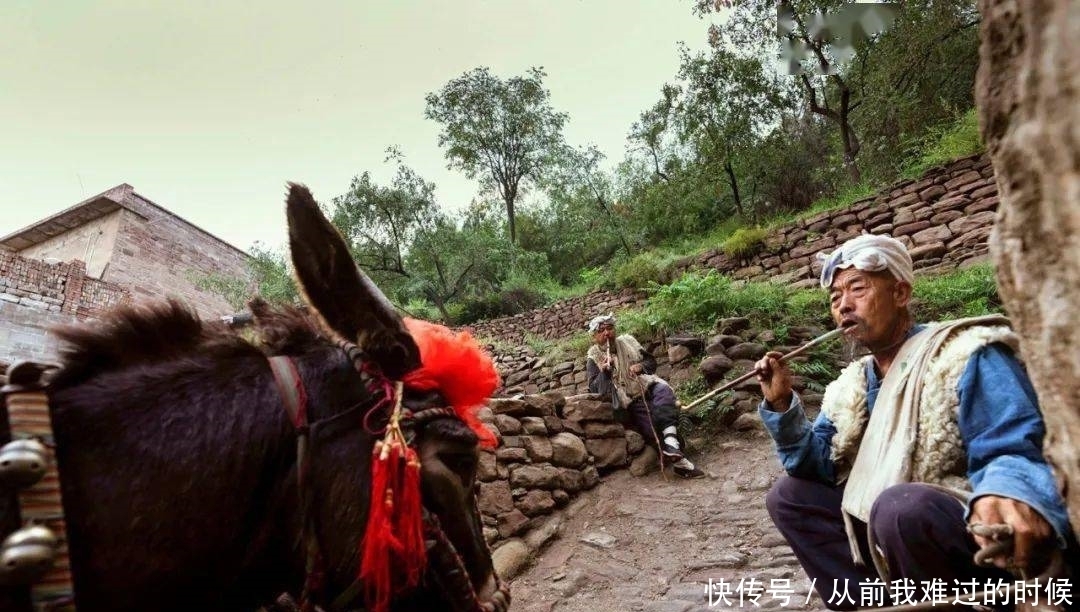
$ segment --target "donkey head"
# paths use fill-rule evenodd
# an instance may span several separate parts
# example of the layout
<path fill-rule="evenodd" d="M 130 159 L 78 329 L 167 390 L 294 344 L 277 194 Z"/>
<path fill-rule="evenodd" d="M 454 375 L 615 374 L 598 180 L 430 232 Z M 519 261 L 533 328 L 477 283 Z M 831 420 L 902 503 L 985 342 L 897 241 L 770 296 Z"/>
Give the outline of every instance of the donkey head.
<path fill-rule="evenodd" d="M 389 380 L 396 380 L 421 366 L 421 352 L 405 324 L 382 293 L 358 268 L 342 235 L 331 225 L 306 187 L 290 183 L 287 208 L 291 255 L 296 277 L 310 309 L 322 319 L 324 326 L 344 340 L 356 343 Z M 421 460 L 421 486 L 424 508 L 435 516 L 466 569 L 473 591 L 482 602 L 491 597 L 496 583 L 491 559 L 483 536 L 473 492 L 477 460 L 477 435 L 458 419 L 441 418 L 419 426 L 413 443 Z M 366 514 L 372 439 L 368 438 L 360 449 L 356 438 L 343 435 L 328 443 L 326 451 L 311 459 L 312 471 L 337 471 L 328 484 L 323 475 L 313 475 L 324 482 L 323 494 L 333 497 L 314 502 L 326 550 L 329 594 L 332 598 L 353 581 L 359 569 L 356 543 L 361 539 L 364 523 L 357 520 Z M 397 602 L 410 608 L 420 605 L 430 610 L 457 609 L 462 604 L 436 585 L 444 582 L 438 574 L 438 564 L 429 559 L 427 577 L 416 592 L 402 595 Z M 414 411 L 446 405 L 437 392 L 406 393 L 403 404 Z M 359 436 L 365 436 L 361 423 L 355 423 Z M 472 373 L 463 370 L 460 375 L 467 378 Z M 351 475 L 339 472 L 356 470 Z"/>

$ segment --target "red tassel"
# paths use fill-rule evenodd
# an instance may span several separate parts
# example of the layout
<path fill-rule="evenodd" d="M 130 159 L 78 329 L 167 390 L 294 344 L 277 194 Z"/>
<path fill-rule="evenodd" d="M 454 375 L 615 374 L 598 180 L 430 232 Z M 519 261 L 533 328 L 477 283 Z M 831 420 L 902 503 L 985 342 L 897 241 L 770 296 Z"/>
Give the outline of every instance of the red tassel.
<path fill-rule="evenodd" d="M 420 479 L 420 463 L 415 450 L 395 440 L 388 443 L 380 442 L 375 445 L 372 468 L 372 495 L 367 524 L 361 551 L 361 563 L 360 578 L 364 584 L 367 608 L 373 612 L 386 612 L 394 595 L 419 584 L 426 565 L 426 548 L 424 544 Z M 385 447 L 386 455 L 381 454 Z"/>
<path fill-rule="evenodd" d="M 409 447 L 405 448 L 403 480 L 396 510 L 397 530 L 402 547 L 401 551 L 405 581 L 402 588 L 411 588 L 420 583 L 426 564 L 426 549 L 424 541 L 422 509 L 420 462 L 416 451 Z"/>
<path fill-rule="evenodd" d="M 396 549 L 400 550 L 400 544 L 395 536 L 392 523 L 394 508 L 394 475 L 396 464 L 392 445 L 386 449 L 388 456 L 382 457 L 385 443 L 377 442 L 373 450 L 371 498 L 367 523 L 361 549 L 360 579 L 363 583 L 368 607 L 373 612 L 386 612 L 389 608 L 392 592 L 393 567 L 392 558 Z"/>

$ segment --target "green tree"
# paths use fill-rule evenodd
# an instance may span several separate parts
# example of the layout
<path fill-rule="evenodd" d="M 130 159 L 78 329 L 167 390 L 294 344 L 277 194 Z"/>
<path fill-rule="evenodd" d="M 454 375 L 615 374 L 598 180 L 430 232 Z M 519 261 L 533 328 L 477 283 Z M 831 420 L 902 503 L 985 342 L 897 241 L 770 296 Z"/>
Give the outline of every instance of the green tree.
<path fill-rule="evenodd" d="M 710 52 L 692 54 L 683 46 L 679 77 L 684 87 L 673 112 L 680 140 L 693 148 L 700 169 L 707 171 L 712 179 L 721 168 L 730 191 L 736 211 L 742 217 L 747 217 L 736 171 L 739 162 L 750 156 L 751 150 L 769 126 L 774 125 L 781 111 L 790 104 L 776 76 L 767 72 L 758 57 L 744 56 L 722 47 L 713 48 Z"/>
<path fill-rule="evenodd" d="M 253 295 L 259 295 L 269 302 L 281 304 L 300 304 L 299 296 L 297 288 L 288 268 L 288 258 L 283 250 L 270 248 L 256 241 L 251 250 L 246 264 L 249 272 L 246 277 L 225 276 L 216 274 L 195 275 L 192 280 L 196 287 L 216 293 L 221 296 L 237 311 L 243 310 Z"/>
<path fill-rule="evenodd" d="M 715 48 L 737 48 L 744 52 L 773 55 L 781 38 L 792 48 L 804 51 L 811 59 L 787 67 L 799 89 L 800 98 L 807 109 L 830 122 L 836 128 L 844 167 L 853 183 L 862 181 L 860 157 L 867 134 L 871 135 L 871 150 L 884 152 L 886 157 L 898 157 L 897 141 L 910 140 L 932 124 L 969 108 L 977 58 L 977 16 L 973 0 L 904 0 L 894 22 L 882 33 L 853 31 L 848 33 L 856 38 L 840 38 L 835 29 L 820 27 L 819 15 L 836 16 L 858 10 L 847 0 L 695 0 L 694 7 L 699 16 L 730 8 L 726 22 L 710 26 L 710 41 Z M 778 11 L 783 17 L 784 28 L 778 28 Z"/>
<path fill-rule="evenodd" d="M 420 297 L 435 305 L 445 322 L 452 320 L 447 304 L 464 291 L 484 254 L 478 245 L 464 237 L 452 219 L 439 207 L 434 198 L 435 186 L 406 165 L 400 151 L 392 147 L 388 151 L 387 161 L 396 164 L 396 173 L 390 186 L 377 185 L 367 172 L 353 179 L 348 192 L 333 201 L 332 222 L 340 229 L 352 248 L 355 260 L 401 303 Z"/>
<path fill-rule="evenodd" d="M 544 70 L 533 67 L 524 75 L 503 80 L 492 74 L 488 67 L 479 67 L 451 80 L 440 91 L 427 94 L 425 116 L 443 125 L 438 140 L 440 146 L 445 146 L 450 168 L 463 170 L 469 178 L 481 180 L 483 186 L 497 191 L 506 208 L 510 241 L 516 244 L 515 205 L 526 181 L 536 181 L 542 178 L 551 156 L 562 146 L 562 129 L 568 115 L 554 111 L 550 103 L 550 94 L 543 86 Z"/>

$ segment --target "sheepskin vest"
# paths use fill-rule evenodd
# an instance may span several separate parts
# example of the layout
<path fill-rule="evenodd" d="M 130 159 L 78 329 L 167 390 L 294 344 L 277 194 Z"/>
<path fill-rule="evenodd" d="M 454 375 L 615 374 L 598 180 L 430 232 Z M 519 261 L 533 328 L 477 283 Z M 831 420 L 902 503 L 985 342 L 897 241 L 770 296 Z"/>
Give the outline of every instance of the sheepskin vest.
<path fill-rule="evenodd" d="M 918 402 L 917 430 L 911 460 L 911 481 L 939 484 L 953 488 L 971 490 L 966 478 L 966 455 L 958 424 L 959 400 L 957 386 L 971 355 L 981 347 L 998 342 L 1004 343 L 1017 353 L 1019 349 L 1018 337 L 1010 330 L 1007 319 L 1000 315 L 955 321 L 945 324 L 954 328 L 934 355 L 927 359 L 922 372 L 910 373 L 922 380 L 923 387 Z M 838 431 L 832 439 L 831 458 L 835 466 L 838 484 L 846 480 L 859 450 L 870 414 L 867 408 L 867 383 L 866 368 L 871 367 L 872 357 L 867 356 L 848 365 L 825 390 L 821 409 Z M 878 397 L 878 409 L 884 405 L 887 398 Z"/>
<path fill-rule="evenodd" d="M 898 353 L 882 382 L 872 417 L 867 408 L 867 367 L 872 367 L 872 356 L 850 364 L 826 390 L 821 409 L 838 430 L 832 441 L 831 455 L 839 482 L 847 481 L 842 502 L 842 513 L 853 559 L 860 566 L 865 564 L 858 546 L 852 516 L 867 523 L 873 503 L 885 488 L 901 483 L 916 482 L 933 485 L 961 499 L 967 499 L 971 487 L 966 476 L 966 455 L 958 424 L 958 383 L 972 354 L 987 344 L 1001 342 L 1018 352 L 1018 340 L 1004 317 L 994 315 L 931 325 L 907 340 Z M 889 580 L 888 566 L 875 545 L 872 532 L 866 531 L 875 568 L 882 579 Z"/>
<path fill-rule="evenodd" d="M 627 407 L 634 400 L 643 396 L 646 390 L 655 382 L 660 379 L 654 375 L 644 373 L 637 375 L 630 373 L 630 367 L 643 361 L 644 348 L 631 334 L 623 334 L 614 339 L 615 359 L 615 367 L 613 373 L 613 381 L 621 407 Z M 602 348 L 595 343 L 590 346 L 586 357 L 598 364 L 603 363 L 607 358 L 609 347 Z"/>

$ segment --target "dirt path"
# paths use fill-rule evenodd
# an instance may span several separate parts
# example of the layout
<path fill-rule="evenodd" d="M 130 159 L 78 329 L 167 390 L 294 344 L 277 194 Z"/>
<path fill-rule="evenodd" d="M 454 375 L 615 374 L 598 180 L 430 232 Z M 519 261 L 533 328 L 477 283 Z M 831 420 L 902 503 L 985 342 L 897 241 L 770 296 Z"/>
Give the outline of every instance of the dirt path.
<path fill-rule="evenodd" d="M 764 505 L 764 494 L 782 472 L 767 435 L 760 431 L 726 434 L 693 456 L 710 477 L 689 481 L 670 476 L 666 481 L 657 471 L 638 479 L 624 470 L 610 475 L 568 507 L 557 536 L 531 566 L 512 581 L 513 612 L 687 612 L 728 608 L 769 609 L 824 609 L 816 595 L 807 601 L 810 584 L 785 542 L 774 529 Z"/>

